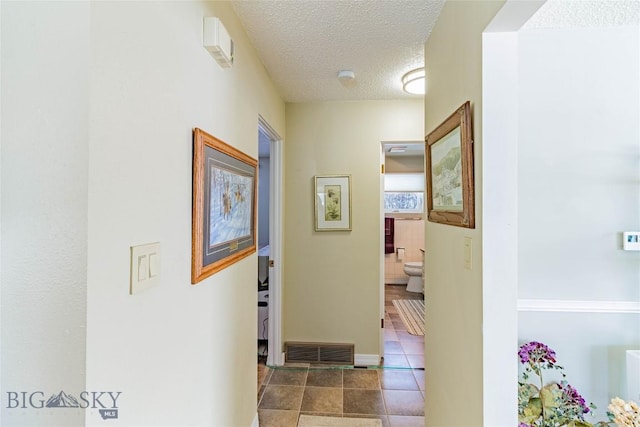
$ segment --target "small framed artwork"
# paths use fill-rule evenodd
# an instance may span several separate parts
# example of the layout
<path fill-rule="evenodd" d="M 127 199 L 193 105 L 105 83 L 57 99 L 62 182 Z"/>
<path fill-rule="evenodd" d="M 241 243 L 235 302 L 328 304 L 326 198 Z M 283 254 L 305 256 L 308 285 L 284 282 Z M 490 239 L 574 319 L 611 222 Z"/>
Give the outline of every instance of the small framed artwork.
<path fill-rule="evenodd" d="M 315 231 L 351 231 L 351 175 L 324 175 L 324 176 L 314 176 L 315 200 Z"/>
<path fill-rule="evenodd" d="M 467 101 L 425 138 L 426 146 L 427 206 L 429 221 L 467 228 L 475 228 L 474 203 L 474 176 L 472 122 L 470 101 Z"/>
<path fill-rule="evenodd" d="M 200 129 L 196 128 L 193 133 L 193 190 L 192 223 L 192 264 L 191 283 L 195 284 L 256 251 L 257 161 L 253 158 Z"/>

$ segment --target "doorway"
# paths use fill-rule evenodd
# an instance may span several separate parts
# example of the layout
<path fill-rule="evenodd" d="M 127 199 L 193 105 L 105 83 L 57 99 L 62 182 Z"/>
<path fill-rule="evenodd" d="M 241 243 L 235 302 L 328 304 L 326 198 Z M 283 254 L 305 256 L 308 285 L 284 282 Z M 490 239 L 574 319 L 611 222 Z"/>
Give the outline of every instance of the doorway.
<path fill-rule="evenodd" d="M 258 237 L 258 325 L 258 355 L 266 358 L 266 365 L 281 365 L 285 362 L 282 355 L 281 318 L 282 294 L 281 290 L 282 264 L 282 213 L 283 209 L 282 186 L 282 140 L 269 124 L 259 115 L 258 132 L 259 158 Z"/>
<path fill-rule="evenodd" d="M 390 331 L 398 322 L 397 315 L 391 303 L 393 299 L 424 299 L 423 290 L 422 270 L 424 250 L 424 208 L 425 204 L 424 147 L 424 141 L 382 141 L 381 146 L 381 161 L 384 172 L 381 176 L 381 223 L 384 224 L 381 241 L 381 314 L 385 320 L 381 340 L 381 354 L 385 354 L 384 342 L 394 335 Z M 407 269 L 414 276 L 416 271 L 421 273 L 416 277 L 407 276 Z"/>

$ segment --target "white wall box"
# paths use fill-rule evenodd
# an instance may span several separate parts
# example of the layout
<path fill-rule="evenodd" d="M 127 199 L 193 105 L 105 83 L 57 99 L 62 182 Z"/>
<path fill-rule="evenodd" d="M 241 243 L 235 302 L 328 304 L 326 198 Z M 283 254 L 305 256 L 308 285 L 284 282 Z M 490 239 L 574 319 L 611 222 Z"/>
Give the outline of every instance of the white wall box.
<path fill-rule="evenodd" d="M 229 68 L 233 65 L 234 55 L 234 43 L 226 29 L 220 20 L 216 17 L 205 17 L 203 21 L 203 45 L 223 68 Z"/>

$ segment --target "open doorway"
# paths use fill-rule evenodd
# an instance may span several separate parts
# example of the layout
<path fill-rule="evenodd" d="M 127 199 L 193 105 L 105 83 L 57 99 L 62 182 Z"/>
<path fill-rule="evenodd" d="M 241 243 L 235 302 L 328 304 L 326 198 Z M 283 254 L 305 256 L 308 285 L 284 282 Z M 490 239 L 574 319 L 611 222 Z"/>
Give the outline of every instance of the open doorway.
<path fill-rule="evenodd" d="M 257 317 L 258 357 L 264 358 L 267 365 L 283 365 L 283 358 L 281 354 L 281 294 L 282 210 L 282 142 L 279 136 L 263 118 L 259 117 L 258 129 L 259 161 L 258 194 L 258 313 Z"/>
<path fill-rule="evenodd" d="M 423 285 L 419 284 L 419 280 L 412 280 L 412 271 L 407 274 L 405 265 L 416 266 L 423 261 L 424 239 L 425 182 L 424 167 L 425 163 L 423 142 L 382 142 L 385 168 L 382 197 L 383 201 L 383 213 L 384 217 L 390 225 L 385 228 L 384 250 L 385 255 L 384 270 L 384 280 L 386 284 L 399 285 L 409 285 L 407 290 L 411 292 L 422 292 Z"/>
<path fill-rule="evenodd" d="M 270 150 L 271 140 L 267 133 L 259 126 L 258 138 L 259 144 L 258 175 L 258 240 L 257 244 L 258 252 L 258 319 L 257 323 L 258 349 L 258 357 L 266 361 L 268 353 L 268 342 L 269 330 L 268 326 L 269 316 L 268 310 L 269 296 L 269 258 L 270 254 L 269 227 L 270 212 L 269 208 L 270 202 Z"/>
<path fill-rule="evenodd" d="M 424 157 L 424 141 L 395 141 L 381 143 L 381 158 L 384 173 L 381 182 L 381 213 L 383 226 L 381 244 L 381 279 L 381 310 L 385 320 L 381 342 L 381 352 L 384 356 L 384 365 L 398 364 L 416 369 L 424 368 L 424 221 L 425 192 Z"/>

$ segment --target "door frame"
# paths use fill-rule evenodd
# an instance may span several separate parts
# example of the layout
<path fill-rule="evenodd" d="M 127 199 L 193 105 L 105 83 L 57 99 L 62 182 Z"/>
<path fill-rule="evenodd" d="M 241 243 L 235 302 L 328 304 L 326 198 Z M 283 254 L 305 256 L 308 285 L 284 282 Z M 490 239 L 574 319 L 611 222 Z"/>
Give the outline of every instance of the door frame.
<path fill-rule="evenodd" d="M 381 322 L 381 327 L 379 331 L 379 354 L 382 359 L 385 353 L 385 338 L 384 333 L 385 327 L 384 323 L 386 318 L 385 311 L 385 253 L 384 248 L 385 236 L 384 232 L 385 224 L 384 196 L 385 166 L 386 159 L 385 150 L 385 143 L 383 140 L 380 144 L 380 174 L 379 185 L 380 203 L 379 207 L 380 217 L 380 222 L 378 227 L 379 233 L 380 248 L 379 253 L 379 299 L 380 303 L 379 306 Z"/>
<path fill-rule="evenodd" d="M 269 188 L 269 245 L 270 249 L 269 260 L 269 285 L 268 324 L 267 365 L 280 366 L 284 364 L 284 356 L 282 350 L 282 282 L 283 260 L 283 222 L 282 218 L 284 210 L 283 173 L 283 141 L 278 134 L 260 114 L 258 121 L 259 129 L 270 138 L 270 165 Z"/>

